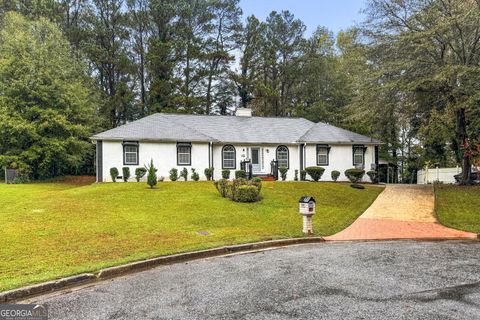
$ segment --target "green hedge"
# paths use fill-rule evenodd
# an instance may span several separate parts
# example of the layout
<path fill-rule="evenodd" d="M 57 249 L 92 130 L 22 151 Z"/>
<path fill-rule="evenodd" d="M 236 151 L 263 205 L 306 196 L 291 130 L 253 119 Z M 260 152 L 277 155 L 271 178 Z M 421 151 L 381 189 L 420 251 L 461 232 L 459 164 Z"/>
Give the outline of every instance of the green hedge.
<path fill-rule="evenodd" d="M 311 166 L 313 167 L 309 167 L 305 168 L 306 173 L 316 182 L 320 180 L 325 170 L 325 168 L 316 166 Z"/>
<path fill-rule="evenodd" d="M 256 186 L 250 185 L 242 185 L 238 187 L 235 197 L 237 202 L 255 202 L 257 201 L 259 196 L 259 192 Z"/>
<path fill-rule="evenodd" d="M 334 169 L 331 173 L 331 177 L 334 182 L 336 182 L 338 179 L 340 175 L 340 172 L 335 170 Z"/>
<path fill-rule="evenodd" d="M 345 172 L 345 176 L 353 183 L 356 183 L 362 180 L 362 179 L 365 174 L 365 170 L 361 169 L 353 168 L 349 169 L 348 168 Z"/>

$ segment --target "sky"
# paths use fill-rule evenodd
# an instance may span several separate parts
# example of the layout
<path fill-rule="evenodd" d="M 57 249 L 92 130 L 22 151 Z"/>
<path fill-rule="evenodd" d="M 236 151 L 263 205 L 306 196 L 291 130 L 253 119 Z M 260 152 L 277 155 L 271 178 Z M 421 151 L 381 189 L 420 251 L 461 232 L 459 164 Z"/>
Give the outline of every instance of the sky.
<path fill-rule="evenodd" d="M 253 14 L 260 20 L 264 21 L 271 11 L 276 11 L 287 10 L 294 14 L 295 17 L 303 21 L 307 28 L 306 33 L 307 36 L 311 35 L 318 25 L 323 26 L 336 33 L 362 21 L 363 17 L 360 11 L 365 5 L 365 0 L 240 0 L 240 5 L 244 14 L 244 19 Z"/>

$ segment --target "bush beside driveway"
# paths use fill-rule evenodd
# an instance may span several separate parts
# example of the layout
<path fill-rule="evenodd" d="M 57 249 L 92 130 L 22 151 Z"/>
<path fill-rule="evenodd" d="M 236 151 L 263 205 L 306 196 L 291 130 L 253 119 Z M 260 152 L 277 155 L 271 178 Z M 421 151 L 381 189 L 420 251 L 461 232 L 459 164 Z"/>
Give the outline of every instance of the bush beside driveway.
<path fill-rule="evenodd" d="M 376 186 L 369 186 L 364 190 L 353 189 L 346 183 L 276 182 L 264 183 L 262 190 L 264 199 L 257 203 L 236 203 L 220 197 L 212 182 L 165 182 L 158 184 L 158 188 L 151 190 L 143 183 L 116 183 L 85 185 L 58 183 L 41 183 L 22 185 L 0 185 L 0 235 L 2 242 L 0 253 L 0 291 L 74 274 L 97 271 L 102 268 L 156 256 L 209 248 L 232 244 L 301 236 L 302 219 L 298 212 L 298 198 L 306 194 L 313 195 L 317 200 L 317 213 L 314 217 L 314 231 L 317 236 L 334 234 L 352 223 L 373 201 L 383 189 Z"/>

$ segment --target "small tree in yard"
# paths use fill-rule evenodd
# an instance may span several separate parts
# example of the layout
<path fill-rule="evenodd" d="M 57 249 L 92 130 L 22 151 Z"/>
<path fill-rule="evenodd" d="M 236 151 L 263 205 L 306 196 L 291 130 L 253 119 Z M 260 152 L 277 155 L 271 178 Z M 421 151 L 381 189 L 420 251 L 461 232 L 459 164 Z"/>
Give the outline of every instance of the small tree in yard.
<path fill-rule="evenodd" d="M 122 168 L 123 178 L 124 182 L 128 182 L 128 180 L 130 177 L 130 171 L 129 167 L 124 167 Z"/>
<path fill-rule="evenodd" d="M 305 168 L 306 173 L 316 182 L 318 182 L 321 178 L 325 170 L 325 168 L 316 166 L 311 166 L 313 167 L 309 167 Z"/>
<path fill-rule="evenodd" d="M 288 168 L 285 167 L 281 167 L 277 170 L 279 170 L 282 181 L 285 181 L 287 176 Z"/>
<path fill-rule="evenodd" d="M 153 163 L 153 159 L 152 159 L 150 164 L 146 168 L 146 169 L 148 173 L 147 179 L 147 183 L 152 189 L 157 183 L 157 177 L 156 173 L 157 169 L 154 167 Z"/>
<path fill-rule="evenodd" d="M 184 178 L 184 181 L 187 181 L 188 179 L 188 170 L 184 167 L 180 173 L 180 178 Z"/>
<path fill-rule="evenodd" d="M 331 177 L 334 182 L 338 182 L 337 181 L 340 175 L 340 172 L 335 170 L 334 169 L 331 173 Z"/>
<path fill-rule="evenodd" d="M 110 172 L 111 178 L 113 182 L 116 182 L 117 176 L 118 178 L 119 173 L 118 169 L 116 167 L 112 167 L 111 169 L 110 167 Z"/>

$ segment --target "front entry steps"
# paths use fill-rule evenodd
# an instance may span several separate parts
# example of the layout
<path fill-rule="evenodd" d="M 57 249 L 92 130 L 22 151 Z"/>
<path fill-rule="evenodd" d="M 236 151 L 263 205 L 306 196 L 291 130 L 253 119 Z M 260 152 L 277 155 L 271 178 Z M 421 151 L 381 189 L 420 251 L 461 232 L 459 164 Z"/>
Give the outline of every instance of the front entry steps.
<path fill-rule="evenodd" d="M 262 181 L 275 181 L 275 177 L 273 175 L 267 174 L 269 175 L 253 175 L 254 177 L 258 177 L 262 179 Z"/>

